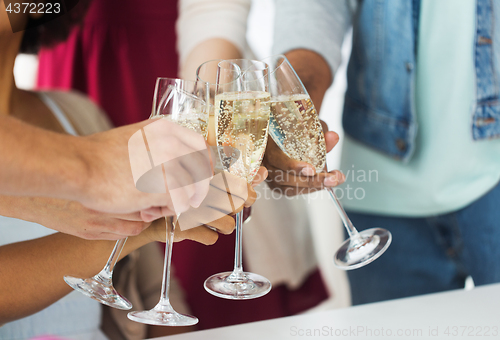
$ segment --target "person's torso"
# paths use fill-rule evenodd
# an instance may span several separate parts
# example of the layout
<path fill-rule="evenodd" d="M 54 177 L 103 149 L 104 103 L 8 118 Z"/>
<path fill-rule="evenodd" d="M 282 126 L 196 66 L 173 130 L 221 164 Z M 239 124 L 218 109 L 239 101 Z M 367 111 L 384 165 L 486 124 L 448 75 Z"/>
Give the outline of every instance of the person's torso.
<path fill-rule="evenodd" d="M 353 190 L 349 198 L 346 190 L 344 200 L 346 208 L 357 211 L 407 216 L 419 216 L 443 213 L 461 208 L 481 196 L 495 185 L 500 177 L 500 140 L 475 141 L 472 134 L 471 119 L 475 106 L 475 89 L 474 46 L 476 9 L 474 0 L 423 0 L 421 3 L 416 62 L 410 71 L 415 74 L 414 88 L 408 88 L 414 99 L 415 113 L 412 117 L 414 126 L 418 125 L 412 146 L 414 150 L 411 158 L 406 162 L 394 159 L 348 136 L 345 141 L 342 159 L 342 169 L 347 176 L 347 183 Z M 379 122 L 388 126 L 379 130 L 390 135 L 390 124 Z M 351 114 L 347 105 L 344 115 Z M 394 98 L 401 94 L 395 90 Z M 404 76 L 408 74 L 407 70 L 403 70 Z"/>
<path fill-rule="evenodd" d="M 343 122 L 345 132 L 353 138 L 369 146 L 394 158 L 408 161 L 415 150 L 415 141 L 418 131 L 418 124 L 415 112 L 414 86 L 419 39 L 418 27 L 421 0 L 388 0 L 382 1 L 366 0 L 359 1 L 353 22 L 353 46 L 348 68 L 348 87 L 346 95 Z M 476 105 L 469 118 L 470 129 L 475 140 L 479 140 L 500 137 L 500 87 L 498 83 L 500 76 L 500 26 L 493 24 L 500 20 L 500 3 L 496 1 L 482 0 L 469 0 L 475 23 L 472 48 L 474 52 L 473 64 L 476 81 L 475 96 Z M 441 19 L 447 21 L 448 13 L 441 13 Z"/>

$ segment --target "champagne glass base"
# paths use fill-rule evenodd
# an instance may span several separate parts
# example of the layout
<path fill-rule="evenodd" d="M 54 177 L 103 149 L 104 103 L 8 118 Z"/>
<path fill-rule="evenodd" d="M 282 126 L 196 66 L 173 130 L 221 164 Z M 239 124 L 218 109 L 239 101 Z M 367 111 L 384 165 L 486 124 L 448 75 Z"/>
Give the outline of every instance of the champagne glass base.
<path fill-rule="evenodd" d="M 137 311 L 128 313 L 128 318 L 133 321 L 142 323 L 146 324 L 162 326 L 189 326 L 197 324 L 199 320 L 196 317 L 188 315 L 178 313 L 174 311 L 165 311 L 157 310 L 153 309 L 148 311 Z"/>
<path fill-rule="evenodd" d="M 215 296 L 222 298 L 234 300 L 244 300 L 258 298 L 267 294 L 272 288 L 271 282 L 263 276 L 256 274 L 247 272 L 243 272 L 242 278 L 238 280 L 231 280 L 229 277 L 233 272 L 224 272 L 213 275 L 204 282 L 204 287 L 206 291 Z"/>
<path fill-rule="evenodd" d="M 118 293 L 112 285 L 108 285 L 99 280 L 94 277 L 85 279 L 77 278 L 69 276 L 64 277 L 65 282 L 75 290 L 101 303 L 117 309 L 128 310 L 132 309 L 132 304 L 125 298 Z"/>
<path fill-rule="evenodd" d="M 382 255 L 388 248 L 392 240 L 392 236 L 390 232 L 385 229 L 379 228 L 372 228 L 359 232 L 360 240 L 355 242 L 353 242 L 350 238 L 345 241 L 337 251 L 334 257 L 334 264 L 339 268 L 345 270 L 350 270 L 359 268 L 372 262 Z"/>

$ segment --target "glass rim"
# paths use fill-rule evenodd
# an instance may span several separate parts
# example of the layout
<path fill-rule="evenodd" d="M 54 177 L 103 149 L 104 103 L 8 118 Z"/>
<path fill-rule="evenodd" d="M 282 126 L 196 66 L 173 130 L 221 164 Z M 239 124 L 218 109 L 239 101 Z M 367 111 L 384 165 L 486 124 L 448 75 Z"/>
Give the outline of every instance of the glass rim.
<path fill-rule="evenodd" d="M 198 82 L 202 88 L 207 86 L 208 83 L 202 80 L 188 80 L 179 78 L 161 77 L 157 77 L 155 83 L 153 98 L 153 103 L 149 119 L 158 116 L 157 113 L 159 103 L 157 103 L 158 99 L 158 95 L 159 87 L 161 82 L 167 82 L 167 83 L 171 81 L 173 84 L 168 86 L 173 86 L 175 82 L 175 84 L 191 84 L 195 90 L 197 87 Z M 206 101 L 201 98 L 197 99 L 206 104 Z M 160 102 L 161 104 L 161 97 Z"/>
<path fill-rule="evenodd" d="M 264 65 L 265 65 L 265 67 L 261 69 L 256 69 L 256 71 L 261 70 L 265 70 L 267 69 L 268 74 L 258 78 L 254 80 L 256 80 L 268 77 L 270 72 L 268 64 L 261 60 L 253 59 L 237 58 L 235 58 L 231 59 L 214 59 L 208 60 L 199 65 L 197 69 L 196 70 L 196 79 L 200 81 L 204 82 L 210 85 L 226 85 L 230 84 L 238 79 L 240 77 L 238 77 L 234 80 L 230 82 L 221 84 L 212 83 L 201 78 L 200 79 L 199 72 L 200 70 L 204 65 L 218 61 L 220 65 L 220 63 L 225 61 L 233 63 L 237 65 L 238 64 L 233 62 L 236 61 L 248 61 L 260 63 Z"/>
<path fill-rule="evenodd" d="M 277 71 L 279 69 L 283 66 L 282 65 L 286 63 L 292 72 L 299 83 L 303 91 L 306 95 L 309 95 L 307 90 L 302 81 L 291 64 L 286 55 L 282 54 L 275 54 L 269 56 L 262 59 L 263 61 L 268 60 L 272 60 L 276 59 L 281 58 L 281 62 L 275 67 L 273 67 L 272 71 L 270 67 L 269 69 L 269 73 L 270 79 Z M 270 65 L 269 61 L 267 64 Z"/>
<path fill-rule="evenodd" d="M 201 79 L 189 80 L 180 78 L 166 77 L 156 77 L 155 83 L 157 83 L 161 81 L 173 81 L 183 83 L 193 83 L 191 84 L 200 83 L 209 83 Z"/>
<path fill-rule="evenodd" d="M 275 67 L 271 70 L 270 63 L 266 63 L 269 65 L 269 70 L 270 74 L 274 73 L 278 69 L 286 62 L 288 65 L 293 71 L 297 77 L 298 78 L 300 79 L 296 73 L 295 69 L 294 69 L 286 56 L 287 55 L 281 54 L 273 54 L 275 55 L 271 55 L 261 59 L 263 60 L 261 61 L 269 60 L 273 60 L 279 58 L 281 58 L 281 62 Z"/>

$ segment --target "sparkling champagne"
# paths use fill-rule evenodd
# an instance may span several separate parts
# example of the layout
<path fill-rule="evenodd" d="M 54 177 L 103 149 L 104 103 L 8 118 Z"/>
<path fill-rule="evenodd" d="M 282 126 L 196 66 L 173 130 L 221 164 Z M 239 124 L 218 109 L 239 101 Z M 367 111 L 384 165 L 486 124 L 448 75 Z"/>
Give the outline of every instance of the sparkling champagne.
<path fill-rule="evenodd" d="M 272 100 L 271 105 L 270 129 L 269 133 L 272 137 L 274 141 L 286 155 L 293 159 L 306 162 L 312 164 L 318 173 L 324 170 L 326 163 L 326 149 L 325 140 L 321 124 L 314 106 L 308 95 L 294 95 L 290 96 L 280 96 Z"/>
<path fill-rule="evenodd" d="M 223 165 L 227 169 L 232 173 L 240 177 L 245 178 L 251 183 L 260 166 L 267 143 L 270 111 L 270 94 L 266 92 L 255 91 L 253 92 L 223 93 L 215 97 L 216 123 L 216 134 L 217 144 Z"/>
<path fill-rule="evenodd" d="M 200 112 L 199 114 L 195 112 L 191 115 L 184 115 L 180 118 L 175 118 L 171 115 L 161 115 L 163 119 L 166 119 L 179 125 L 189 129 L 201 135 L 207 140 L 208 126 L 208 117 L 204 118 L 204 114 Z"/>

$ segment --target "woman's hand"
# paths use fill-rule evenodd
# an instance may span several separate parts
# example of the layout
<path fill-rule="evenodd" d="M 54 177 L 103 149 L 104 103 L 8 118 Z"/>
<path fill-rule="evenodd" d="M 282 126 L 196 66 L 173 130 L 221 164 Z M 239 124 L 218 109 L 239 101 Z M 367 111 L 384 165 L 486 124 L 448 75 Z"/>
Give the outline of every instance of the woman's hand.
<path fill-rule="evenodd" d="M 207 245 L 212 245 L 217 241 L 219 232 L 223 234 L 229 234 L 235 229 L 234 220 L 231 216 L 226 216 L 218 221 L 217 222 L 218 230 L 217 232 L 204 225 L 182 231 L 177 223 L 176 226 L 174 236 L 174 242 L 179 242 L 185 240 L 192 240 Z M 145 230 L 140 236 L 144 236 L 148 238 L 149 242 L 153 241 L 164 242 L 166 241 L 166 234 L 167 226 L 169 230 L 172 226 L 172 221 L 176 218 L 168 217 L 159 219 L 153 222 L 150 227 Z"/>
<path fill-rule="evenodd" d="M 218 233 L 231 234 L 235 227 L 235 221 L 232 216 L 244 208 L 252 205 L 256 199 L 256 193 L 251 185 L 250 185 L 243 179 L 226 172 L 221 172 L 213 177 L 210 183 L 210 188 L 208 193 L 201 205 L 197 208 L 191 208 L 186 212 L 181 214 L 176 222 L 174 238 L 174 242 L 176 242 L 188 239 L 207 245 L 214 244 L 218 238 Z M 162 218 L 154 222 L 143 234 L 153 241 L 165 242 L 165 235 L 166 230 L 165 219 Z M 261 182 L 266 178 L 267 171 L 264 167 L 260 167 L 258 174 L 258 179 L 255 185 Z"/>
<path fill-rule="evenodd" d="M 337 186 L 345 181 L 345 176 L 338 170 L 327 172 L 316 173 L 315 168 L 308 163 L 291 159 L 280 149 L 272 139 L 269 139 L 264 157 L 263 163 L 269 170 L 269 176 L 266 181 L 271 189 L 276 190 L 280 190 L 285 196 L 292 196 L 301 194 L 305 194 L 329 187 Z M 328 127 L 326 123 L 321 121 L 325 138 L 326 149 L 329 153 L 339 141 L 339 137 L 334 131 L 328 131 Z"/>

